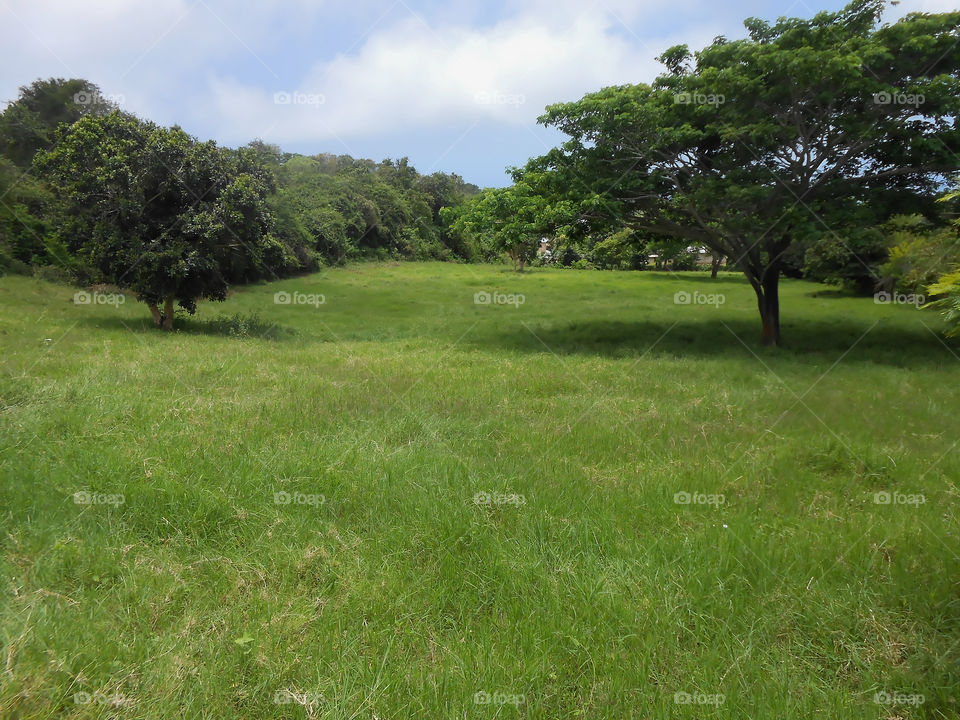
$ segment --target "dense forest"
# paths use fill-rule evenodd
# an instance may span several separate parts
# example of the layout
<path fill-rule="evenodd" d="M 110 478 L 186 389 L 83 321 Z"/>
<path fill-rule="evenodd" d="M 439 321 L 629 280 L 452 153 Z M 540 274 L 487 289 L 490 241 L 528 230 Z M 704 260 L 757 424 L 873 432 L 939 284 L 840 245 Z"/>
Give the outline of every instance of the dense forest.
<path fill-rule="evenodd" d="M 257 140 L 238 150 L 215 148 L 224 159 L 233 156 L 263 180 L 264 231 L 278 246 L 268 260 L 228 280 L 241 281 L 312 271 L 320 267 L 359 259 L 472 260 L 478 257 L 478 247 L 463 234 L 452 230 L 440 215 L 441 208 L 459 206 L 481 191 L 454 173 L 421 174 L 405 159 L 376 161 L 326 154 L 307 156 L 283 152 L 279 147 Z M 149 124 L 113 107 L 96 85 L 81 79 L 47 79 L 22 88 L 19 97 L 0 114 L 0 232 L 0 271 L 18 273 L 35 271 L 49 277 L 95 280 L 96 270 L 84 264 L 83 233 L 70 216 L 79 212 L 57 178 L 60 169 L 63 183 L 76 177 L 77 167 L 68 163 L 58 169 L 55 162 L 77 122 L 84 120 L 95 128 L 102 145 L 111 132 L 120 135 Z M 78 158 L 91 159 L 100 146 L 78 146 Z M 145 168 L 163 169 L 163 158 L 158 154 L 144 161 Z M 184 142 L 192 148 L 216 146 L 183 135 Z M 242 172 L 239 164 L 231 170 L 227 162 L 226 174 Z M 102 175 L 93 179 L 109 187 L 109 179 Z M 126 123 L 111 122 L 111 116 L 124 116 Z M 104 165 L 118 160 L 106 153 Z"/>

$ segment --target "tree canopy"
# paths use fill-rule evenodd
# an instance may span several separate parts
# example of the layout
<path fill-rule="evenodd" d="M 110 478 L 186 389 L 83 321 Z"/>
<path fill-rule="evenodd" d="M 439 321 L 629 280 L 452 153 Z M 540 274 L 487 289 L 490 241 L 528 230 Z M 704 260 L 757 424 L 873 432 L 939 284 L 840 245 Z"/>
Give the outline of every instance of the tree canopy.
<path fill-rule="evenodd" d="M 96 116 L 109 114 L 115 107 L 96 85 L 86 80 L 76 79 L 49 78 L 45 80 L 37 80 L 27 86 L 21 87 L 18 98 L 7 106 L 0 116 L 0 154 L 9 158 L 20 167 L 28 168 L 38 150 L 51 148 L 60 124 L 71 124 L 82 117 L 90 115 Z"/>
<path fill-rule="evenodd" d="M 277 159 L 278 191 L 270 203 L 278 219 L 280 236 L 297 239 L 290 244 L 310 247 L 324 262 L 338 263 L 357 258 L 470 259 L 470 249 L 449 233 L 440 216 L 441 207 L 458 205 L 479 190 L 454 174 L 436 173 L 426 176 L 419 174 L 406 158 L 379 162 L 324 154 L 313 156 L 295 155 Z"/>
<path fill-rule="evenodd" d="M 834 236 L 851 225 L 875 224 L 895 213 L 928 209 L 949 175 L 959 169 L 960 132 L 954 123 L 960 106 L 960 45 L 957 41 L 960 13 L 934 15 L 912 14 L 891 25 L 879 25 L 884 0 L 856 0 L 837 13 L 821 12 L 811 19 L 783 18 L 772 24 L 753 18 L 745 22 L 749 37 L 733 42 L 721 37 L 694 55 L 684 46 L 673 47 L 660 57 L 667 70 L 652 83 L 604 88 L 577 101 L 550 106 L 539 122 L 560 129 L 570 140 L 514 173 L 553 202 L 568 202 L 576 213 L 566 224 L 585 232 L 628 226 L 708 247 L 726 256 L 745 273 L 757 296 L 765 344 L 780 344 L 778 284 L 786 257 L 799 246 L 825 234 Z"/>
<path fill-rule="evenodd" d="M 174 302 L 192 313 L 198 299 L 224 299 L 228 284 L 313 270 L 323 264 L 363 258 L 426 259 L 473 259 L 476 248 L 441 217 L 441 209 L 463 203 L 480 190 L 455 174 L 438 172 L 422 176 L 406 158 L 379 161 L 324 154 L 309 157 L 285 152 L 277 146 L 257 139 L 237 151 L 198 141 L 179 128 L 164 128 L 120 111 L 92 82 L 77 78 L 38 80 L 24 88 L 0 115 L 0 271 L 18 272 L 48 265 L 59 266 L 53 276 L 67 275 L 82 281 L 107 281 L 132 290 L 150 306 L 158 325 L 172 324 Z"/>
<path fill-rule="evenodd" d="M 89 263 L 104 280 L 130 290 L 150 308 L 156 323 L 172 329 L 174 302 L 192 314 L 199 299 L 225 300 L 229 282 L 248 281 L 283 263 L 283 249 L 272 233 L 272 223 L 265 200 L 274 182 L 273 174 L 258 161 L 254 151 L 222 149 L 212 142 L 198 142 L 178 128 L 164 128 L 119 112 L 100 117 L 85 117 L 63 130 L 53 150 L 39 152 L 34 163 L 67 205 L 59 232 L 67 247 Z"/>

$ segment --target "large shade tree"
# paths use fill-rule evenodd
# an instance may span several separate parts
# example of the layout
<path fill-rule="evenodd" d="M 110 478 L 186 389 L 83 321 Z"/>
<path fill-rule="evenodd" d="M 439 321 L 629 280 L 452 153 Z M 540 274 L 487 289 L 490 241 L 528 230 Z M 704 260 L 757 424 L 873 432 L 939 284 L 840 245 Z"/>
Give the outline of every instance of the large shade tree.
<path fill-rule="evenodd" d="M 539 120 L 564 132 L 571 139 L 514 174 L 550 199 L 571 201 L 578 210 L 568 227 L 592 230 L 629 226 L 710 248 L 742 269 L 756 293 L 765 344 L 780 344 L 779 282 L 786 258 L 811 239 L 849 227 L 851 218 L 875 224 L 891 214 L 920 210 L 935 197 L 946 175 L 960 167 L 960 133 L 955 123 L 960 103 L 960 13 L 932 15 L 912 14 L 891 25 L 879 25 L 885 0 L 856 0 L 837 13 L 820 13 L 811 19 L 781 18 L 774 24 L 747 19 L 748 38 L 731 42 L 721 37 L 695 55 L 679 45 L 660 56 L 667 70 L 651 85 L 612 86 L 573 102 L 550 106 Z"/>
<path fill-rule="evenodd" d="M 229 282 L 250 280 L 283 263 L 283 249 L 271 234 L 272 222 L 265 200 L 274 178 L 250 149 L 232 150 L 217 147 L 213 142 L 200 143 L 178 128 L 164 128 L 117 111 L 104 117 L 85 117 L 63 130 L 53 149 L 38 153 L 35 163 L 42 175 L 63 197 L 68 206 L 60 233 L 72 251 L 94 268 L 103 280 L 134 292 L 149 308 L 157 325 L 172 329 L 175 303 L 192 314 L 199 299 L 225 300 Z"/>

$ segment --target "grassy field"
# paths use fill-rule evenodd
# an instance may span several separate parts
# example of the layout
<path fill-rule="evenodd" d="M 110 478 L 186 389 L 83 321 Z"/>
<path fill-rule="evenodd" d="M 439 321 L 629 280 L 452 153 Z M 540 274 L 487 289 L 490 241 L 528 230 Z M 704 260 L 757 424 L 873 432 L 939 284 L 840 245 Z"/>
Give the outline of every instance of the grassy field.
<path fill-rule="evenodd" d="M 72 289 L 21 277 L 0 278 L 0 544 L 0 717 L 7 718 L 863 718 L 956 718 L 960 712 L 960 615 L 957 480 L 960 476 L 960 349 L 941 341 L 937 314 L 845 296 L 815 284 L 787 281 L 782 295 L 784 350 L 763 349 L 753 294 L 741 276 L 536 270 L 521 276 L 492 265 L 405 264 L 355 266 L 238 290 L 224 304 L 206 303 L 172 335 L 153 330 L 143 304 L 75 304 Z M 674 304 L 677 292 L 723 295 L 723 304 Z M 475 304 L 475 293 L 493 293 L 515 304 Z"/>

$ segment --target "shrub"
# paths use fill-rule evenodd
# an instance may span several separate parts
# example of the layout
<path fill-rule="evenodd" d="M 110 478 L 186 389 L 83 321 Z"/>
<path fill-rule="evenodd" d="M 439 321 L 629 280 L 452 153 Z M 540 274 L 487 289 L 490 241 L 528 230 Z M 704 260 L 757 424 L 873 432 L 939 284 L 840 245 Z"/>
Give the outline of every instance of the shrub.
<path fill-rule="evenodd" d="M 842 234 L 826 233 L 815 239 L 805 253 L 803 272 L 806 277 L 823 282 L 837 284 L 864 294 L 873 292 L 880 277 L 879 267 L 888 257 L 888 242 L 880 229 L 872 227 L 844 230 Z"/>
<path fill-rule="evenodd" d="M 76 275 L 68 269 L 57 265 L 36 265 L 32 267 L 32 274 L 36 279 L 59 284 L 72 284 L 76 282 Z"/>
<path fill-rule="evenodd" d="M 645 266 L 646 257 L 634 231 L 630 229 L 624 229 L 605 238 L 594 246 L 592 256 L 594 264 L 601 268 L 608 269 L 620 269 L 624 270 L 641 269 Z"/>
<path fill-rule="evenodd" d="M 927 287 L 960 263 L 960 237 L 953 227 L 933 228 L 922 216 L 899 216 L 887 224 L 893 245 L 890 251 L 889 261 L 881 267 L 881 273 L 895 282 L 896 287 L 908 292 L 919 293 L 925 292 Z"/>
<path fill-rule="evenodd" d="M 942 296 L 925 306 L 942 310 L 942 314 L 948 326 L 946 336 L 960 336 L 960 265 L 953 270 L 944 275 L 936 282 L 929 286 L 929 292 L 934 295 Z"/>

